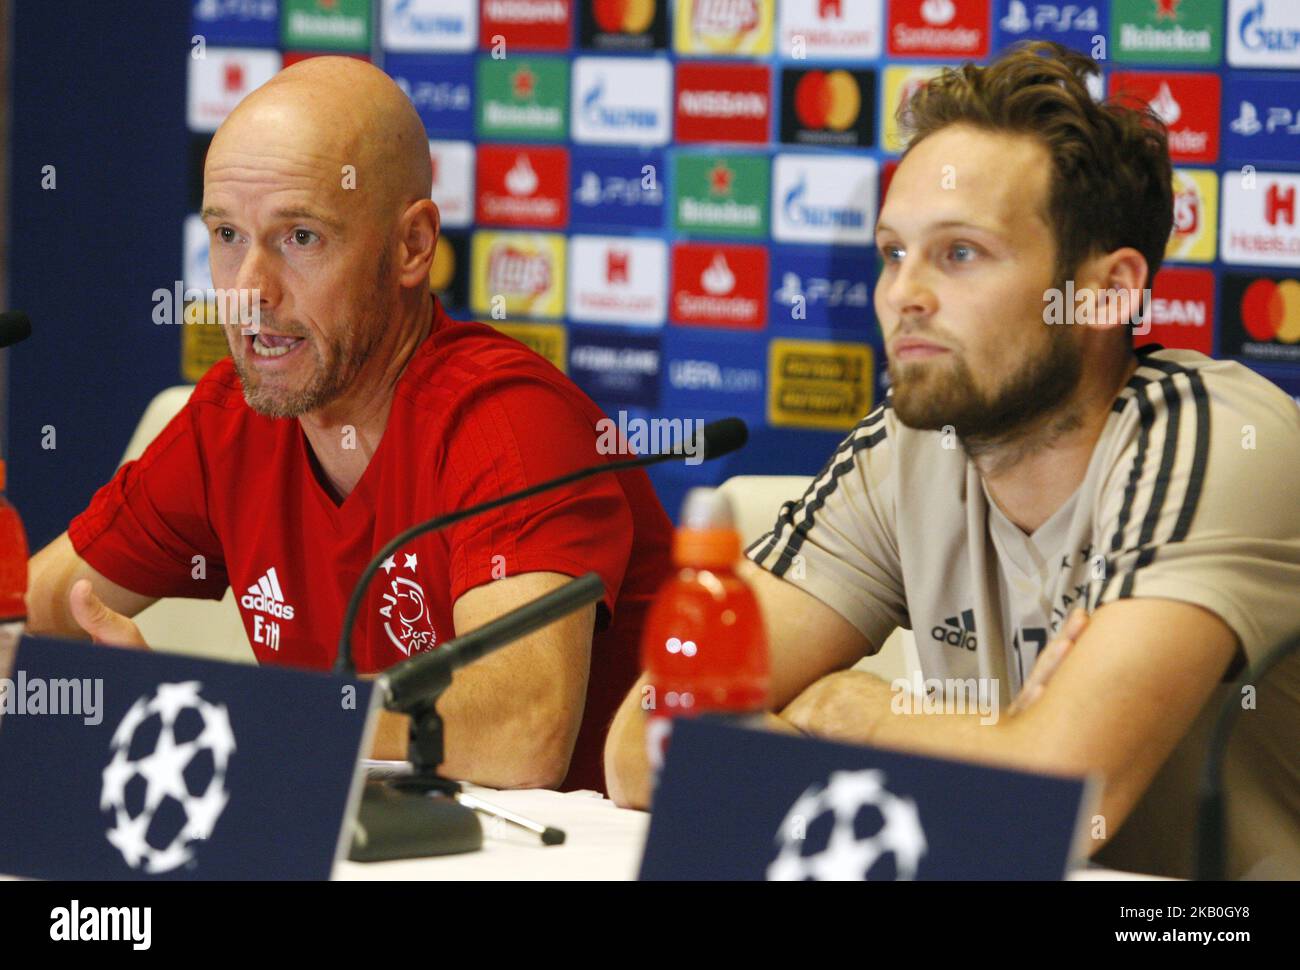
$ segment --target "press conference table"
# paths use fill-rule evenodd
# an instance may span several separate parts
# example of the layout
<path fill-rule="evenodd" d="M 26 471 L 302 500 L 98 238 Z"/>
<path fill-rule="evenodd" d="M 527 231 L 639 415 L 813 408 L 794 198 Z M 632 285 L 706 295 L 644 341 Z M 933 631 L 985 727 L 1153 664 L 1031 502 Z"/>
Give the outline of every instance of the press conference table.
<path fill-rule="evenodd" d="M 618 881 L 635 879 L 640 866 L 642 848 L 650 819 L 647 813 L 619 808 L 610 801 L 592 792 L 561 793 L 547 790 L 498 791 L 467 786 L 465 790 L 500 807 L 542 823 L 563 829 L 568 835 L 564 845 L 544 847 L 536 836 L 508 824 L 484 819 L 484 846 L 481 851 L 451 856 L 377 863 L 341 862 L 334 867 L 334 880 L 585 880 Z M 1071 873 L 1070 880 L 1124 879 L 1141 880 L 1159 878 L 1104 869 L 1081 869 Z"/>

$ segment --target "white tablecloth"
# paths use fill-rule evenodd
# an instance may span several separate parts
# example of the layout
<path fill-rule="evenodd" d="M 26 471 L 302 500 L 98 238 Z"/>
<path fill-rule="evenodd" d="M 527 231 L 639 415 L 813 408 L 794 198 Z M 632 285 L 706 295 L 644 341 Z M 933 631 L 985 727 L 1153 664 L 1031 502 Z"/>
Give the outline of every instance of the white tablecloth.
<path fill-rule="evenodd" d="M 431 858 L 377 863 L 340 862 L 334 867 L 335 880 L 626 880 L 635 879 L 650 818 L 647 813 L 622 809 L 594 792 L 561 793 L 547 790 L 498 791 L 467 785 L 465 790 L 509 811 L 566 831 L 566 843 L 556 846 L 543 846 L 539 838 L 512 825 L 480 818 L 484 828 L 484 848 L 477 852 Z"/>
<path fill-rule="evenodd" d="M 624 880 L 636 879 L 650 817 L 647 813 L 623 809 L 592 792 L 561 793 L 545 790 L 497 791 L 466 785 L 466 790 L 485 800 L 541 823 L 564 829 L 568 838 L 562 846 L 542 846 L 538 837 L 510 825 L 484 820 L 484 850 L 451 856 L 377 863 L 340 862 L 334 867 L 334 880 Z M 1071 880 L 1150 879 L 1154 877 L 1102 869 L 1081 869 L 1071 874 Z"/>

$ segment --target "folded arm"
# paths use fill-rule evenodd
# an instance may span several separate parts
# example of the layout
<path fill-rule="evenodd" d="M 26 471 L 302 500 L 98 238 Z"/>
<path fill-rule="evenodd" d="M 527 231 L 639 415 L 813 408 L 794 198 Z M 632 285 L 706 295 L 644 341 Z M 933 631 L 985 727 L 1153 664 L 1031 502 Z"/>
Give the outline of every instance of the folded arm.
<path fill-rule="evenodd" d="M 1103 783 L 1101 809 L 1107 836 L 1115 833 L 1210 696 L 1238 649 L 1237 638 L 1221 618 L 1199 606 L 1164 599 L 1127 599 L 1098 608 L 1038 701 L 1013 717 L 1004 712 L 991 724 L 978 713 L 898 713 L 891 702 L 896 694 L 885 681 L 851 669 L 815 680 L 782 713 L 801 730 L 834 739 L 1064 775 L 1099 775 Z"/>

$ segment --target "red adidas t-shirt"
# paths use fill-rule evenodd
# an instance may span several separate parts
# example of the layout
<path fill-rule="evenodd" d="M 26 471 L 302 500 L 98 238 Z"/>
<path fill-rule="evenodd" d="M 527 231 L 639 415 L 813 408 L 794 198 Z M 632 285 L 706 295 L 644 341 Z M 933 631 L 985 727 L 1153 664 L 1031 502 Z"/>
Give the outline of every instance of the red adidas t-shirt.
<path fill-rule="evenodd" d="M 299 422 L 260 416 L 246 405 L 232 360 L 222 360 L 203 377 L 185 406 L 136 461 L 126 463 L 67 529 L 77 554 L 111 580 L 142 595 L 220 598 L 228 585 L 235 590 L 248 638 L 260 662 L 319 669 L 332 667 L 345 604 L 362 569 L 384 543 L 415 522 L 475 504 L 596 463 L 601 410 L 549 362 L 486 325 L 454 321 L 435 300 L 432 331 L 415 352 L 398 383 L 385 432 L 360 482 L 339 506 L 317 480 Z M 607 594 L 598 612 L 585 714 L 564 788 L 603 788 L 602 752 L 605 729 L 638 674 L 639 631 L 649 601 L 668 572 L 671 525 L 643 470 L 593 478 L 471 519 L 409 543 L 371 582 L 353 634 L 357 670 L 375 672 L 454 638 L 452 605 L 464 592 L 500 577 L 544 570 L 575 576 L 594 569 L 603 579 Z"/>

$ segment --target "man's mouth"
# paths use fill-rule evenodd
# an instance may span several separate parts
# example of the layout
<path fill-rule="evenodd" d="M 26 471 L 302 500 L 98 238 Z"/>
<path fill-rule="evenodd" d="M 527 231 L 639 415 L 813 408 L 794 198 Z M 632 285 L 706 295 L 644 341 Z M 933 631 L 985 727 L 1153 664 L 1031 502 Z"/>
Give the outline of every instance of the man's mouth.
<path fill-rule="evenodd" d="M 899 339 L 894 346 L 894 358 L 899 362 L 932 358 L 949 352 L 947 348 L 929 341 L 912 337 Z"/>
<path fill-rule="evenodd" d="M 304 341 L 303 337 L 281 336 L 260 332 L 255 335 L 247 338 L 254 354 L 259 357 L 266 358 L 275 358 L 282 357 L 290 353 Z"/>

